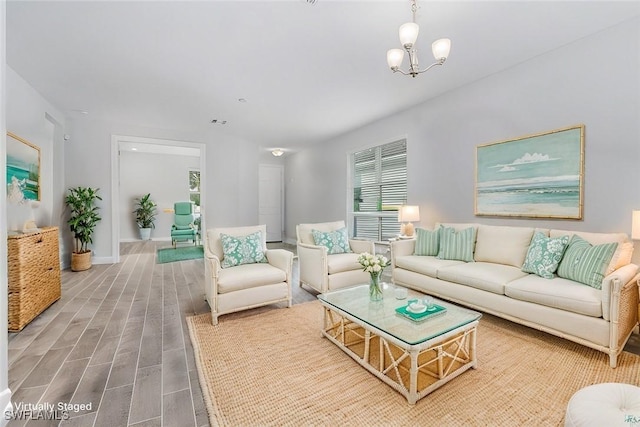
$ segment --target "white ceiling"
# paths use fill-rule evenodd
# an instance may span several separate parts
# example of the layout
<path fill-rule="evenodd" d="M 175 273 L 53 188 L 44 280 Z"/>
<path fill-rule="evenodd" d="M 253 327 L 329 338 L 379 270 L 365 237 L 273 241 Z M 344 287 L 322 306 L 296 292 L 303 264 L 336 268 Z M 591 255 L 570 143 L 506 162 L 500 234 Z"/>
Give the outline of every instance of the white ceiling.
<path fill-rule="evenodd" d="M 430 42 L 446 36 L 453 41 L 448 62 L 414 79 L 390 72 L 386 64 L 386 50 L 399 46 L 397 28 L 411 19 L 409 0 L 377 1 L 318 0 L 314 6 L 303 0 L 281 1 L 211 1 L 179 2 L 161 1 L 125 2 L 7 1 L 7 63 L 68 117 L 107 120 L 156 128 L 234 134 L 261 144 L 295 151 L 308 144 L 317 143 L 505 69 L 636 16 L 640 15 L 640 1 L 564 1 L 421 1 L 417 20 L 421 30 L 417 45 L 421 65 L 431 64 Z M 608 60 L 604 52 L 593 52 L 594 61 Z M 211 119 L 228 120 L 226 125 L 211 124 Z"/>

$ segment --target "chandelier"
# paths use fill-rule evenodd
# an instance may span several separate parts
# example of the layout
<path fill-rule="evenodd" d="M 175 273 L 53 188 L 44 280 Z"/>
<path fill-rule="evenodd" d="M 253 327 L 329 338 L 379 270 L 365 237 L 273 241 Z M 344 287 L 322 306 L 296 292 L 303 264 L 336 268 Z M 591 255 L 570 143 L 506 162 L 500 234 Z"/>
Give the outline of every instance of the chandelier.
<path fill-rule="evenodd" d="M 391 49 L 387 52 L 387 61 L 389 66 L 394 73 L 399 72 L 405 75 L 410 75 L 415 78 L 417 75 L 425 72 L 437 65 L 442 65 L 446 60 L 449 54 L 451 45 L 450 39 L 444 38 L 436 40 L 432 44 L 432 52 L 437 62 L 420 71 L 415 45 L 419 31 L 419 26 L 416 24 L 417 0 L 411 0 L 412 22 L 404 23 L 399 29 L 399 37 L 404 50 L 399 48 Z M 399 68 L 403 60 L 405 51 L 409 54 L 410 64 L 409 70 L 405 72 Z"/>

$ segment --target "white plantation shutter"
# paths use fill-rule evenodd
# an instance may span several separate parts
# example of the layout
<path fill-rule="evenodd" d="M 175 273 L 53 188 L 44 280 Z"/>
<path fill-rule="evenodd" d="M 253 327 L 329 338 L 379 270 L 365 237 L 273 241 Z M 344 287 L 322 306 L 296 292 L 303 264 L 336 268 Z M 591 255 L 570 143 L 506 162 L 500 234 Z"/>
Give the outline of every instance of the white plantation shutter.
<path fill-rule="evenodd" d="M 400 230 L 400 225 L 397 220 L 397 208 L 406 202 L 407 188 L 406 141 L 405 139 L 360 151 L 352 154 L 352 191 L 353 195 L 352 208 L 353 232 L 355 237 L 371 239 L 377 241 L 387 240 L 398 235 Z"/>

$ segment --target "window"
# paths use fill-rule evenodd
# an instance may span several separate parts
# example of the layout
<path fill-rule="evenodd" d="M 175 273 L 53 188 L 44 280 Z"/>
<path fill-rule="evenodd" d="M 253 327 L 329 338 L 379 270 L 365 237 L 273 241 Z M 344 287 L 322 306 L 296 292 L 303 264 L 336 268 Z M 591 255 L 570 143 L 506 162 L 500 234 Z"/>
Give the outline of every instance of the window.
<path fill-rule="evenodd" d="M 200 213 L 200 170 L 189 170 L 189 189 L 190 201 L 194 203 L 195 207 L 194 206 L 195 213 Z"/>
<path fill-rule="evenodd" d="M 351 155 L 352 184 L 353 192 L 352 217 L 354 237 L 372 239 L 376 241 L 383 241 L 397 236 L 400 232 L 400 225 L 397 220 L 397 211 L 400 206 L 406 203 L 407 194 L 406 141 L 405 139 L 356 152 Z"/>

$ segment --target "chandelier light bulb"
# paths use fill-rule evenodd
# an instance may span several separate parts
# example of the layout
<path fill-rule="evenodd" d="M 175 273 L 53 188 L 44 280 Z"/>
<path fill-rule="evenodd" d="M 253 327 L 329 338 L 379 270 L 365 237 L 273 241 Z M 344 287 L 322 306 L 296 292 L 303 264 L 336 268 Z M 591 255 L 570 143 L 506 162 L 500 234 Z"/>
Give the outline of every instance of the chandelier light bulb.
<path fill-rule="evenodd" d="M 391 69 L 395 69 L 399 68 L 403 60 L 404 56 L 404 51 L 401 49 L 395 48 L 397 49 L 392 49 L 388 50 L 387 55 L 387 60 L 388 64 Z"/>
<path fill-rule="evenodd" d="M 412 22 L 408 22 L 399 27 L 399 36 L 401 43 L 406 50 L 410 49 L 416 42 L 418 35 L 419 31 L 419 27 L 416 23 Z"/>
<path fill-rule="evenodd" d="M 451 41 L 447 38 L 443 38 L 435 41 L 432 45 L 432 51 L 434 56 L 436 60 L 441 61 L 446 60 L 449 54 L 451 45 Z"/>

